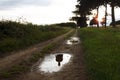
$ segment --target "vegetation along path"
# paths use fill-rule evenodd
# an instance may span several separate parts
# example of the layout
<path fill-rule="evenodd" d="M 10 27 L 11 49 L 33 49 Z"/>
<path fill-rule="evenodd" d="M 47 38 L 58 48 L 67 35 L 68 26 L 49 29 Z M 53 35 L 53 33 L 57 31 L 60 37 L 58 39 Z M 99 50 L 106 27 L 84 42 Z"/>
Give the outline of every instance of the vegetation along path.
<path fill-rule="evenodd" d="M 70 31 L 69 32 L 65 34 L 60 36 L 53 39 L 51 39 L 45 42 L 43 42 L 34 46 L 28 48 L 28 49 L 13 53 L 12 54 L 12 55 L 7 56 L 4 58 L 0 59 L 0 71 L 5 70 L 3 69 L 8 69 L 8 67 L 12 67 L 14 64 L 19 63 L 24 59 L 28 57 L 32 54 L 36 52 L 38 52 L 42 50 L 45 46 L 50 44 L 54 42 L 58 42 L 60 40 L 64 39 L 66 35 L 70 34 L 70 33 L 74 31 L 72 30 Z"/>
<path fill-rule="evenodd" d="M 48 59 L 48 63 L 49 65 L 45 66 L 47 70 L 47 68 L 51 70 L 47 72 L 47 71 L 44 71 L 44 68 L 42 72 L 38 67 L 38 66 L 40 66 L 40 64 L 42 64 L 42 61 L 44 61 L 44 58 L 41 59 L 35 64 L 32 67 L 31 71 L 28 72 L 24 74 L 21 75 L 21 76 L 19 76 L 19 78 L 17 78 L 16 80 L 87 80 L 87 74 L 86 74 L 85 65 L 84 65 L 84 58 L 83 57 L 82 47 L 81 47 L 81 44 L 80 41 L 78 41 L 78 44 L 77 41 L 74 42 L 73 40 L 73 43 L 77 43 L 77 44 L 69 44 L 69 43 L 68 44 L 66 42 L 63 41 L 61 45 L 57 46 L 57 49 L 54 50 L 51 52 L 51 55 L 55 55 L 58 54 L 59 55 L 59 54 L 63 54 L 63 56 L 65 56 L 65 54 L 68 54 L 71 55 L 71 57 L 70 60 L 68 64 L 65 64 L 64 66 L 62 66 L 62 62 L 61 62 L 61 65 L 58 66 L 58 67 L 57 66 L 56 67 L 53 67 L 55 64 L 49 64 L 49 63 L 51 60 L 50 60 L 52 58 L 52 56 L 50 56 L 50 58 Z M 72 36 L 74 38 L 75 37 L 76 40 L 78 39 L 76 39 L 77 38 L 77 30 L 76 33 Z M 56 67 L 58 68 L 59 67 L 62 66 L 62 68 L 60 70 L 56 71 L 57 70 Z M 64 59 L 65 57 L 63 57 L 63 62 L 67 59 Z M 49 54 L 45 55 L 48 56 Z M 69 58 L 69 56 L 66 57 Z M 55 60 L 53 60 L 53 63 Z M 51 67 L 53 67 L 53 69 Z M 52 70 L 54 71 L 52 72 Z M 63 63 L 64 64 L 64 63 Z"/>
<path fill-rule="evenodd" d="M 11 55 L 0 60 L 0 69 L 1 73 L 2 71 L 4 72 L 0 74 L 0 79 L 3 80 L 87 80 L 87 76 L 84 63 L 83 53 L 80 40 L 79 39 L 77 36 L 77 29 L 74 35 L 72 37 L 65 41 L 66 38 L 65 37 L 69 35 L 69 37 L 72 32 L 73 34 L 73 30 L 72 30 L 67 33 L 54 39 L 49 40 L 40 44 L 36 45 L 25 50 L 21 51 L 16 54 Z M 63 55 L 63 62 L 65 61 L 64 56 L 66 54 L 68 54 L 72 56 L 71 57 L 69 63 L 64 65 L 65 66 L 59 65 L 56 67 L 61 67 L 61 69 L 57 71 L 49 72 L 45 72 L 38 69 L 40 65 L 44 61 L 44 57 L 50 54 L 56 55 L 57 53 L 59 56 L 59 53 Z M 38 55 L 42 53 L 45 53 L 45 55 L 41 57 L 41 56 Z M 48 67 L 55 64 L 49 64 L 51 65 L 47 65 Z M 54 44 L 55 47 L 52 47 L 50 46 Z M 31 59 L 31 55 L 35 57 L 33 57 Z M 70 57 L 67 55 L 67 59 L 68 58 Z M 53 50 L 48 48 L 53 48 Z M 68 40 L 71 40 L 69 43 Z M 26 64 L 27 64 L 27 66 L 23 65 Z M 3 70 L 7 69 L 6 71 Z M 36 52 L 37 54 L 37 55 L 35 54 Z M 36 57 L 38 59 L 35 59 Z M 10 69 L 11 70 L 7 70 L 8 69 Z M 30 68 L 25 68 L 28 67 Z M 40 61 L 39 59 L 40 57 Z M 33 55 L 34 54 L 36 55 Z M 34 61 L 35 60 L 35 63 Z M 15 65 L 17 66 L 14 66 Z"/>

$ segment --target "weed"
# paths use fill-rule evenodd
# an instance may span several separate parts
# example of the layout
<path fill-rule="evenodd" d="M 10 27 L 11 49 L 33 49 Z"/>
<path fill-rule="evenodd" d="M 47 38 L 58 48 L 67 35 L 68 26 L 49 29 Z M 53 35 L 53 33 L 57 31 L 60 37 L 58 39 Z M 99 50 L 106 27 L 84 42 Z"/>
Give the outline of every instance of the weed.
<path fill-rule="evenodd" d="M 79 34 L 81 38 L 84 49 L 85 56 L 88 72 L 89 74 L 92 78 L 89 80 L 120 80 L 120 48 L 119 50 L 120 46 L 120 36 L 119 38 L 120 34 L 120 29 L 108 28 L 98 28 L 100 29 L 94 28 L 84 28 L 79 30 Z"/>
<path fill-rule="evenodd" d="M 21 49 L 23 49 L 29 46 L 45 41 L 58 36 L 67 32 L 71 29 L 70 28 L 58 27 L 54 25 L 55 26 L 49 25 L 44 26 L 40 25 L 26 24 L 19 23 L 17 22 L 7 21 L 1 21 L 0 24 L 0 55 L 4 55 L 6 53 Z"/>

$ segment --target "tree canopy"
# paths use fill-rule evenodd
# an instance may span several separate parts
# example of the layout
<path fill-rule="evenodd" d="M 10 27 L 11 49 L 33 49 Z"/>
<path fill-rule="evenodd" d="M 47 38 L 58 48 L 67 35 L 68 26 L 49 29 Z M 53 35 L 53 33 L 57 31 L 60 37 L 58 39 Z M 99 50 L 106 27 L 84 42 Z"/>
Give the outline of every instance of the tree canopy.
<path fill-rule="evenodd" d="M 72 20 L 75 20 L 78 24 L 80 27 L 81 25 L 79 25 L 85 23 L 83 24 L 85 24 L 86 21 L 81 23 L 79 21 L 80 18 L 83 18 L 87 20 L 87 17 L 86 16 L 91 14 L 91 11 L 95 9 L 99 8 L 99 6 L 106 5 L 107 4 L 111 5 L 111 9 L 112 19 L 113 26 L 115 27 L 114 21 L 115 23 L 115 18 L 114 7 L 116 6 L 120 7 L 120 0 L 77 0 L 78 4 L 76 6 L 76 10 L 72 12 L 77 15 L 75 16 L 77 17 L 72 17 Z"/>

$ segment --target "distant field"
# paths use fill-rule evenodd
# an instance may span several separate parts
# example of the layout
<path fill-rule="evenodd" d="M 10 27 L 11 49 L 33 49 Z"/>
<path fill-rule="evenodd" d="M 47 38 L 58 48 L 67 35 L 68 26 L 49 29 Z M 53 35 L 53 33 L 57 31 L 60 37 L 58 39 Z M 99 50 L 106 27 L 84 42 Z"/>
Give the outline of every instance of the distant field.
<path fill-rule="evenodd" d="M 115 28 L 117 29 L 111 28 L 82 28 L 84 29 L 79 29 L 79 36 L 81 37 L 82 43 L 84 50 L 85 57 L 87 66 L 87 69 L 90 76 L 90 80 L 120 80 L 120 28 Z"/>
<path fill-rule="evenodd" d="M 28 23 L 30 24 L 22 24 L 17 22 L 7 21 L 1 21 L 0 24 L 0 55 L 4 55 L 2 54 L 16 50 L 22 49 L 31 45 L 39 43 L 55 37 L 65 33 L 70 30 L 70 28 L 66 28 L 62 27 L 62 28 L 58 26 L 52 25 L 48 25 L 44 26 L 40 25 L 35 25 Z"/>

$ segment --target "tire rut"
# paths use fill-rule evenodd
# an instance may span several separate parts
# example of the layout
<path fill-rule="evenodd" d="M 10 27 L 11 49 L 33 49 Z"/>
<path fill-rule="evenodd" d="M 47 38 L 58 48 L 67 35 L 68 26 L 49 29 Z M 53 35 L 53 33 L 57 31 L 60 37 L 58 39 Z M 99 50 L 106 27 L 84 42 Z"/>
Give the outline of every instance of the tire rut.
<path fill-rule="evenodd" d="M 26 59 L 34 53 L 36 52 L 40 52 L 43 48 L 52 43 L 54 43 L 58 42 L 62 40 L 64 40 L 64 39 L 66 36 L 67 35 L 71 33 L 72 32 L 74 31 L 72 30 L 67 33 L 55 38 L 49 40 L 41 43 L 28 48 L 24 50 L 22 50 L 18 52 L 16 52 L 11 55 L 5 57 L 1 59 L 0 60 L 0 72 L 5 70 L 8 69 L 9 69 L 13 66 L 20 63 L 21 62 L 26 58 Z"/>
<path fill-rule="evenodd" d="M 26 74 L 21 75 L 19 78 L 19 79 L 17 78 L 16 80 L 88 80 L 88 76 L 87 76 L 85 64 L 84 60 L 83 51 L 81 44 L 81 43 L 74 45 L 70 47 L 69 47 L 64 43 L 60 45 L 58 49 L 52 52 L 53 53 L 67 52 L 68 53 L 74 56 L 72 57 L 70 62 L 63 67 L 59 72 L 55 72 L 50 74 L 51 73 L 46 73 L 44 74 L 40 72 L 35 71 L 29 72 Z M 74 33 L 74 36 L 77 36 L 77 31 L 75 35 Z"/>

